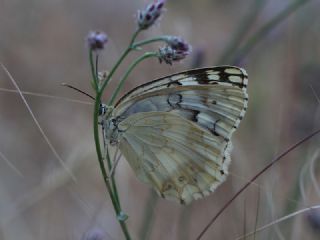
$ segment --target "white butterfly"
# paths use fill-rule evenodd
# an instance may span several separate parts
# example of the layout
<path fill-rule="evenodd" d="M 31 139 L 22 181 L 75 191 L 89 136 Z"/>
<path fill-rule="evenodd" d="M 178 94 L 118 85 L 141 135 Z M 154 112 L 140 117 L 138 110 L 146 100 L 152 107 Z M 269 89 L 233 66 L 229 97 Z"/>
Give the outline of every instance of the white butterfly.
<path fill-rule="evenodd" d="M 225 180 L 230 162 L 231 140 L 232 133 L 236 130 L 247 109 L 248 97 L 246 90 L 248 81 L 246 73 L 244 69 L 231 66 L 219 66 L 216 67 L 197 69 L 179 73 L 146 83 L 135 88 L 120 99 L 112 110 L 107 111 L 103 116 L 106 142 L 111 145 L 117 145 L 140 180 L 150 185 L 164 198 L 177 200 L 181 203 L 188 203 L 195 199 L 202 198 L 212 192 Z"/>

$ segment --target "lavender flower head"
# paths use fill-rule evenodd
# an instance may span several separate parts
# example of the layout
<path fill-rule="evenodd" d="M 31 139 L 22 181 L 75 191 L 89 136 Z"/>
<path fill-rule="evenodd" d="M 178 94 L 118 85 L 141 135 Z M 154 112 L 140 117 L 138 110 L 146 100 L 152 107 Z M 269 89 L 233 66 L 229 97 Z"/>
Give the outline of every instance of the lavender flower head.
<path fill-rule="evenodd" d="M 159 50 L 159 59 L 161 64 L 163 60 L 167 64 L 173 65 L 171 64 L 175 61 L 179 61 L 183 59 L 191 53 L 191 45 L 185 42 L 182 38 L 174 36 L 166 36 L 165 39 L 166 43 L 167 41 L 167 46 L 161 47 Z"/>
<path fill-rule="evenodd" d="M 138 26 L 140 30 L 144 30 L 147 29 L 154 24 L 157 19 L 159 18 L 162 13 L 164 9 L 163 8 L 165 1 L 166 0 L 155 0 L 154 3 L 147 5 L 145 9 L 140 11 L 139 9 L 138 14 L 137 20 Z"/>
<path fill-rule="evenodd" d="M 90 49 L 94 51 L 100 50 L 104 49 L 105 44 L 108 42 L 108 38 L 106 34 L 104 32 L 98 31 L 90 31 L 87 37 L 87 42 Z"/>
<path fill-rule="evenodd" d="M 89 229 L 82 237 L 82 240 L 106 240 L 108 239 L 106 233 L 102 230 L 98 228 L 91 228 L 93 229 Z"/>
<path fill-rule="evenodd" d="M 166 64 L 172 65 L 173 62 L 182 60 L 183 59 L 188 55 L 189 55 L 190 52 L 186 51 L 182 51 L 174 49 L 168 45 L 169 46 L 165 46 L 159 49 L 159 55 L 158 57 L 161 64 L 163 60 Z"/>
<path fill-rule="evenodd" d="M 186 42 L 183 38 L 175 36 L 165 36 L 164 38 L 167 44 L 174 49 L 181 51 L 188 52 L 190 53 L 191 51 L 191 45 Z"/>

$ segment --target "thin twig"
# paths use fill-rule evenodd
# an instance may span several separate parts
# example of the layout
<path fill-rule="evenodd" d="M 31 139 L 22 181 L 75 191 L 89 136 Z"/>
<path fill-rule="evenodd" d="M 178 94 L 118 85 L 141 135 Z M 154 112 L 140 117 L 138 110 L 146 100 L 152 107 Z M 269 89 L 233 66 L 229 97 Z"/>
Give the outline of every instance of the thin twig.
<path fill-rule="evenodd" d="M 114 176 L 115 170 L 122 156 L 121 152 L 118 157 L 116 157 L 118 152 L 118 148 L 117 146 L 117 150 L 114 156 L 113 164 L 111 169 L 109 173 L 109 178 L 112 178 Z"/>
<path fill-rule="evenodd" d="M 257 44 L 259 42 L 273 29 L 284 20 L 287 19 L 288 16 L 293 13 L 310 0 L 296 0 L 287 7 L 264 25 L 245 43 L 244 46 L 239 49 L 234 56 L 234 58 L 230 62 L 235 63 L 239 62 L 239 60 L 244 58 Z"/>
<path fill-rule="evenodd" d="M 0 156 L 7 164 L 19 177 L 23 178 L 24 176 L 21 172 L 8 158 L 1 152 L 0 151 Z"/>
<path fill-rule="evenodd" d="M 257 239 L 256 238 L 256 231 L 258 224 L 258 219 L 260 207 L 260 189 L 258 189 L 258 196 L 257 201 L 256 216 L 254 228 L 254 233 L 253 240 Z"/>
<path fill-rule="evenodd" d="M 51 150 L 62 166 L 67 172 L 74 182 L 76 182 L 76 178 L 71 171 L 66 165 L 54 147 L 45 133 L 41 127 L 38 121 L 32 111 L 24 96 L 16 82 L 13 77 L 5 66 L 1 63 L 0 62 L 1 66 L 8 76 L 14 86 L 17 90 L 22 100 L 30 114 L 34 122 L 38 128 L 41 134 L 45 140 Z"/>
<path fill-rule="evenodd" d="M 302 144 L 312 138 L 316 135 L 320 133 L 320 129 L 318 129 L 301 140 L 287 149 L 285 151 L 275 158 L 261 170 L 248 182 L 228 201 L 225 204 L 218 212 L 209 222 L 204 228 L 201 232 L 196 239 L 198 240 L 201 239 L 210 227 L 217 219 L 231 204 L 241 193 L 249 187 L 252 182 L 253 182 L 260 176 L 275 164 L 281 160 L 282 158 Z"/>
<path fill-rule="evenodd" d="M 311 207 L 305 208 L 287 215 L 272 222 L 259 228 L 256 230 L 245 235 L 246 236 L 241 236 L 235 239 L 237 240 L 244 239 L 242 238 L 248 237 L 250 236 L 274 225 L 289 219 L 299 214 L 306 213 L 304 212 L 311 211 L 316 209 L 320 209 L 320 205 L 316 205 Z"/>
<path fill-rule="evenodd" d="M 243 20 L 235 33 L 233 37 L 231 37 L 231 41 L 225 49 L 224 51 L 217 62 L 218 65 L 225 64 L 229 59 L 232 56 L 233 52 L 234 54 L 241 43 L 241 42 L 246 35 L 250 28 L 256 21 L 256 19 L 259 15 L 259 14 L 265 5 L 267 1 L 265 0 L 253 0 L 252 7 L 253 8 L 249 9 L 249 13 Z"/>

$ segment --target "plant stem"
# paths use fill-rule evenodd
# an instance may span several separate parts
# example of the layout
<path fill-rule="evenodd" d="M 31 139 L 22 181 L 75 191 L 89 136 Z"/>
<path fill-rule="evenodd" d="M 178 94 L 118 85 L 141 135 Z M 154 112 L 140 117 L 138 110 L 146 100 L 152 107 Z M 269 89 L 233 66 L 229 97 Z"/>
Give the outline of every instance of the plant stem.
<path fill-rule="evenodd" d="M 133 48 L 137 48 L 147 44 L 153 43 L 154 42 L 165 41 L 165 40 L 164 36 L 159 36 L 161 37 L 152 38 L 137 42 L 132 45 Z"/>
<path fill-rule="evenodd" d="M 106 80 L 101 87 L 97 93 L 97 99 L 99 96 L 99 100 L 100 99 L 104 91 L 104 90 L 108 84 L 112 77 L 115 72 L 126 56 L 133 50 L 133 46 L 132 45 L 135 40 L 137 36 L 140 32 L 139 28 L 135 33 L 134 33 L 129 45 L 125 50 L 116 63 L 110 72 Z"/>
<path fill-rule="evenodd" d="M 230 200 L 226 202 L 223 206 L 217 213 L 209 222 L 201 232 L 196 239 L 196 240 L 200 240 L 204 235 L 210 227 L 217 219 L 231 204 L 241 193 L 245 190 L 260 176 L 269 169 L 275 164 L 282 160 L 284 156 L 285 156 L 292 151 L 303 144 L 305 142 L 309 140 L 315 136 L 320 133 L 320 129 L 317 129 L 317 130 L 308 135 L 287 149 L 275 158 L 261 170 L 256 174 L 242 187 L 236 193 Z"/>
<path fill-rule="evenodd" d="M 114 195 L 115 198 L 117 202 L 118 208 L 121 209 L 121 205 L 118 192 L 115 179 L 114 178 L 114 174 L 112 174 L 109 178 L 111 182 Z M 109 149 L 107 144 L 106 146 L 106 152 L 107 162 L 108 164 L 109 174 L 111 173 L 112 165 L 109 153 Z"/>
<path fill-rule="evenodd" d="M 120 219 L 123 214 L 121 208 L 120 201 L 114 176 L 108 176 L 101 149 L 99 133 L 99 124 L 98 120 L 99 116 L 99 112 L 101 104 L 101 98 L 104 91 L 111 79 L 115 72 L 128 54 L 137 47 L 134 42 L 141 30 L 139 29 L 135 31 L 132 37 L 128 47 L 127 47 L 111 70 L 105 81 L 99 86 L 98 78 L 97 74 L 98 70 L 94 63 L 92 50 L 89 51 L 91 71 L 93 80 L 93 86 L 96 92 L 96 95 L 94 109 L 93 122 L 94 138 L 99 165 L 105 184 L 112 202 L 112 204 L 116 214 L 122 230 L 125 236 L 126 240 L 131 240 L 131 239 L 125 220 Z M 151 53 L 146 53 L 139 58 L 129 66 L 129 68 L 121 80 L 116 89 L 109 102 L 108 106 L 111 106 L 124 84 L 129 75 L 136 65 L 145 59 L 150 57 L 157 56 L 157 53 L 153 52 Z M 112 167 L 112 163 L 110 158 L 108 146 L 103 147 L 107 147 L 106 152 L 106 158 L 108 166 L 109 172 Z M 148 43 L 148 41 L 144 41 L 139 44 L 143 45 Z"/>
<path fill-rule="evenodd" d="M 90 48 L 89 52 L 89 56 L 90 66 L 93 80 L 92 84 L 93 83 L 94 90 L 97 92 L 98 92 L 98 81 L 96 73 L 96 71 L 93 59 L 93 52 Z"/>
<path fill-rule="evenodd" d="M 93 55 L 91 50 L 89 53 L 90 58 L 91 72 L 96 92 L 96 96 L 94 108 L 93 122 L 94 138 L 96 149 L 99 165 L 103 178 L 105 184 L 109 195 L 111 199 L 115 212 L 123 233 L 124 233 L 126 240 L 131 240 L 131 238 L 125 221 L 119 219 L 118 216 L 120 216 L 122 212 L 120 205 L 116 186 L 113 178 L 112 187 L 110 184 L 107 172 L 105 167 L 104 160 L 101 149 L 98 123 L 99 111 L 101 104 L 101 97 L 104 88 L 99 89 L 98 81 L 97 80 L 96 71 L 94 66 Z M 117 66 L 113 67 L 113 73 L 114 73 Z M 122 59 L 128 54 L 125 52 Z M 110 160 L 108 152 L 106 157 Z M 110 74 L 108 80 L 110 80 L 111 78 Z M 118 65 L 122 62 L 119 61 Z M 106 81 L 104 87 L 106 86 Z"/>
<path fill-rule="evenodd" d="M 103 158 L 101 151 L 98 127 L 98 118 L 99 114 L 100 102 L 97 98 L 95 102 L 95 103 L 93 121 L 94 125 L 94 137 L 96 149 L 97 154 L 100 168 L 104 181 L 105 184 L 112 202 L 116 214 L 118 217 L 121 213 L 121 209 L 113 192 L 109 180 L 104 163 Z M 118 219 L 119 222 L 122 230 L 126 238 L 126 240 L 131 240 L 131 238 L 126 225 L 125 221 L 122 221 Z"/>
<path fill-rule="evenodd" d="M 126 49 L 120 57 L 110 72 L 106 80 L 101 87 L 102 88 L 97 88 L 96 101 L 96 103 L 100 103 L 98 107 L 100 107 L 101 100 L 101 97 L 106 87 L 110 81 L 113 75 L 119 66 L 132 49 L 132 45 L 140 31 L 139 28 L 133 35 L 128 47 Z M 112 196 L 110 195 L 111 198 L 114 198 L 116 205 L 114 205 L 117 215 L 120 213 L 117 210 L 117 209 L 121 211 L 121 206 L 120 202 L 117 188 L 114 176 L 111 176 L 110 181 L 111 179 L 112 189 Z M 98 135 L 98 129 L 97 132 L 94 132 L 95 138 L 95 144 L 100 146 L 99 147 L 99 151 L 101 156 L 102 156 L 101 151 L 99 137 L 96 138 L 96 135 Z M 108 149 L 107 148 L 106 154 L 109 170 L 111 169 L 111 162 Z M 91 54 L 90 56 L 90 63 L 92 62 L 93 64 L 93 59 Z M 96 117 L 95 123 L 98 124 L 98 114 Z M 94 73 L 94 67 L 91 68 L 93 72 L 91 73 Z M 104 164 L 99 167 L 103 167 L 105 168 Z M 98 110 L 97 114 L 98 112 L 99 114 L 99 108 Z M 97 152 L 98 154 L 98 150 L 97 148 Z M 97 77 L 92 76 L 95 78 Z"/>
<path fill-rule="evenodd" d="M 140 57 L 135 60 L 129 67 L 127 71 L 120 81 L 118 85 L 109 102 L 108 101 L 108 105 L 112 105 L 114 102 L 117 96 L 122 88 L 124 84 L 127 79 L 127 78 L 134 68 L 142 61 L 148 58 L 155 57 L 159 56 L 157 52 L 147 52 Z"/>

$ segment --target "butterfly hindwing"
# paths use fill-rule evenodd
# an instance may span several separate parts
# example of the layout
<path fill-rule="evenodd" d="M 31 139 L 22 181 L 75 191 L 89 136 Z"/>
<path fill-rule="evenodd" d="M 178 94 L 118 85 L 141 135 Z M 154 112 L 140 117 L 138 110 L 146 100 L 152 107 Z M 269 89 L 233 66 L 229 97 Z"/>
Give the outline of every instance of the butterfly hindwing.
<path fill-rule="evenodd" d="M 198 126 L 192 122 L 170 112 L 150 112 L 146 113 L 139 113 L 132 115 L 119 124 L 119 129 L 125 131 L 119 145 L 120 149 L 140 180 L 154 187 L 161 197 L 178 200 L 182 203 L 188 203 L 195 199 L 201 198 L 207 195 L 215 189 L 225 178 L 230 160 L 229 156 L 230 146 L 231 142 L 220 140 L 213 135 Z"/>

